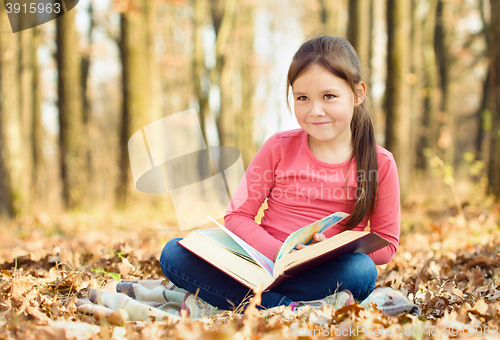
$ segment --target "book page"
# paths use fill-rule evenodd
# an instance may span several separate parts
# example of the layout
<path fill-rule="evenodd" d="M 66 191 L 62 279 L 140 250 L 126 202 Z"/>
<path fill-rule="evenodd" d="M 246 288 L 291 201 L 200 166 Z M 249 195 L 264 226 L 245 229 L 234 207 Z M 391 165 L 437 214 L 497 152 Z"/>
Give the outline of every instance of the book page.
<path fill-rule="evenodd" d="M 220 227 L 228 235 L 246 251 L 270 276 L 273 276 L 274 263 L 261 253 L 246 243 L 246 242 L 230 231 L 210 216 L 205 215 Z"/>
<path fill-rule="evenodd" d="M 251 289 L 255 289 L 259 287 L 265 287 L 269 286 L 273 279 L 271 275 L 254 260 L 242 247 L 220 228 L 212 228 L 208 229 L 196 230 L 177 242 L 180 245 L 197 256 L 211 264 L 234 279 Z"/>
<path fill-rule="evenodd" d="M 296 231 L 288 236 L 283 245 L 276 259 L 276 262 L 285 255 L 290 253 L 298 244 L 304 244 L 306 245 L 310 243 L 314 234 L 318 233 L 322 233 L 329 229 L 339 222 L 345 218 L 349 216 L 349 214 L 341 212 L 336 212 L 317 221 Z"/>
<path fill-rule="evenodd" d="M 236 242 L 232 238 L 228 238 L 226 233 L 222 230 L 217 228 L 213 228 L 209 229 L 202 229 L 194 231 L 201 234 L 205 237 L 211 240 L 230 252 L 237 255 L 242 258 L 250 262 L 252 262 L 258 265 L 258 263 Z"/>

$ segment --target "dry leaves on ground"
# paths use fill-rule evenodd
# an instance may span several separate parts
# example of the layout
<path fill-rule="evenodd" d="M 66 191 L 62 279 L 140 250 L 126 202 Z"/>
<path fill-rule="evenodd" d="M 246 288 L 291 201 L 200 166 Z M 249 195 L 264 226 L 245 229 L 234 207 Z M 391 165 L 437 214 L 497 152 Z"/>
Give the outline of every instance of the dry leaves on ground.
<path fill-rule="evenodd" d="M 424 231 L 403 234 L 397 256 L 387 265 L 379 267 L 377 286 L 390 286 L 402 292 L 422 309 L 422 316 L 403 315 L 392 317 L 354 305 L 335 310 L 328 306 L 317 309 L 306 309 L 297 314 L 284 307 L 263 317 L 256 309 L 257 299 L 241 314 L 231 313 L 201 321 L 184 318 L 180 321 L 129 323 L 122 323 L 126 317 L 118 312 L 111 316 L 94 317 L 77 313 L 77 296 L 84 296 L 89 288 L 103 286 L 107 281 L 117 279 L 163 279 L 157 258 L 163 244 L 170 238 L 186 235 L 172 230 L 167 231 L 154 223 L 115 217 L 98 219 L 87 215 L 61 216 L 57 218 L 26 218 L 4 223 L 0 229 L 3 237 L 0 246 L 0 339 L 78 339 L 158 339 L 163 338 L 188 339 L 313 339 L 321 337 L 362 338 L 468 338 L 474 337 L 491 339 L 500 337 L 500 233 L 495 222 L 496 215 L 488 211 L 475 211 L 471 209 L 466 211 L 467 221 L 458 221 L 447 215 L 437 219 Z"/>

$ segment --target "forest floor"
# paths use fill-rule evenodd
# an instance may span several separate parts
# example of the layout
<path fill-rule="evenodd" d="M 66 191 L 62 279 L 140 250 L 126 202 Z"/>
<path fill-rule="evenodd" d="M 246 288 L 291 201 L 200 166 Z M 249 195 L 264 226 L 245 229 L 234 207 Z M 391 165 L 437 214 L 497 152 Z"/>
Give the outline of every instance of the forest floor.
<path fill-rule="evenodd" d="M 169 239 L 187 234 L 147 216 L 133 216 L 122 213 L 102 214 L 73 213 L 56 216 L 41 215 L 0 222 L 0 339 L 154 339 L 161 338 L 190 339 L 297 339 L 313 339 L 318 337 L 340 335 L 344 338 L 484 338 L 489 339 L 500 338 L 500 246 L 499 211 L 492 202 L 464 206 L 463 215 L 455 208 L 440 207 L 414 202 L 403 209 L 401 240 L 397 254 L 389 264 L 379 267 L 377 286 L 393 288 L 400 291 L 422 309 L 421 317 L 408 314 L 391 317 L 376 310 L 366 310 L 354 304 L 337 310 L 325 306 L 318 310 L 305 310 L 295 315 L 288 310 L 264 318 L 249 308 L 245 314 L 231 313 L 224 318 L 216 317 L 204 322 L 185 318 L 179 321 L 128 323 L 81 314 L 77 310 L 75 301 L 93 287 L 101 287 L 108 281 L 113 280 L 111 273 L 118 273 L 121 279 L 162 279 L 163 275 L 157 259 L 162 247 Z"/>

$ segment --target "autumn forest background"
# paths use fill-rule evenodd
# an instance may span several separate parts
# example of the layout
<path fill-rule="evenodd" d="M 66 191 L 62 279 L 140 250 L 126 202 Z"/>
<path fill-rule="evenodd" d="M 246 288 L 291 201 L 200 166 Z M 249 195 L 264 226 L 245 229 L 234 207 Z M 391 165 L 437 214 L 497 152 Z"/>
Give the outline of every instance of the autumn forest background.
<path fill-rule="evenodd" d="M 286 71 L 294 52 L 306 39 L 319 35 L 343 36 L 351 42 L 360 58 L 368 87 L 377 142 L 394 154 L 398 167 L 402 197 L 402 232 L 399 252 L 391 263 L 380 268 L 378 285 L 397 288 L 422 307 L 423 315 L 420 319 L 352 316 L 335 315 L 330 323 L 378 322 L 386 327 L 405 324 L 446 326 L 451 321 L 485 328 L 500 324 L 500 258 L 498 254 L 500 179 L 500 26 L 494 24 L 500 16 L 500 0 L 241 0 L 80 0 L 75 9 L 49 23 L 13 34 L 2 2 L 0 8 L 0 233 L 0 339 L 21 337 L 29 331 L 47 324 L 24 307 L 30 303 L 22 298 L 29 292 L 43 297 L 35 307 L 51 319 L 77 321 L 99 325 L 104 339 L 106 322 L 78 314 L 73 306 L 58 312 L 61 298 L 76 298 L 81 291 L 111 279 L 106 273 L 117 272 L 124 278 L 154 279 L 163 277 L 156 260 L 163 244 L 174 236 L 182 236 L 168 194 L 145 194 L 134 189 L 126 145 L 131 135 L 154 120 L 195 107 L 208 145 L 222 145 L 238 147 L 246 167 L 265 140 L 275 132 L 299 127 L 286 107 Z M 187 326 L 192 331 L 215 335 L 241 331 L 236 315 L 223 327 L 213 329 L 194 323 Z M 295 321 L 284 319 L 252 329 L 261 335 L 270 334 Z M 166 325 L 158 331 L 171 336 L 183 337 L 176 325 Z M 150 326 L 129 327 L 125 331 L 133 338 Z M 33 283 L 14 289 L 19 280 Z M 126 258 L 131 267 L 119 266 Z"/>

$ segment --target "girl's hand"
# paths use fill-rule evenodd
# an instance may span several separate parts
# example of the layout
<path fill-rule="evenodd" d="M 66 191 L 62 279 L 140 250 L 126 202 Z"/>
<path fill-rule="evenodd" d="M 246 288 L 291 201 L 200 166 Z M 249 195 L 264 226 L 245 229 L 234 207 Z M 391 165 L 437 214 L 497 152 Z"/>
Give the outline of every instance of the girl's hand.
<path fill-rule="evenodd" d="M 317 234 L 314 234 L 310 244 L 309 245 L 310 245 L 318 243 L 322 241 L 326 240 L 326 236 L 324 234 L 320 233 L 315 233 Z M 306 248 L 308 245 L 299 244 L 296 247 L 297 249 L 298 250 Z M 292 252 L 295 251 L 297 251 L 296 250 L 292 250 Z"/>
<path fill-rule="evenodd" d="M 326 236 L 324 234 L 320 233 L 315 233 L 317 234 L 314 234 L 312 239 L 310 245 L 318 243 L 322 241 L 326 240 Z M 290 251 L 293 252 L 294 252 L 298 250 L 306 248 L 308 246 L 301 244 L 299 244 L 295 247 L 298 249 L 294 249 Z M 278 255 L 281 249 L 281 246 L 276 252 L 273 259 L 273 262 L 276 262 L 276 258 Z"/>

